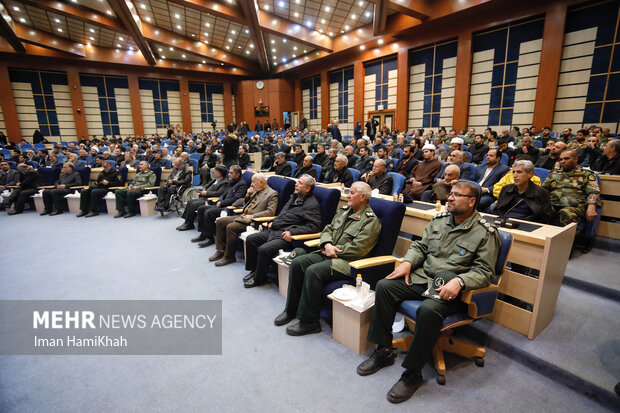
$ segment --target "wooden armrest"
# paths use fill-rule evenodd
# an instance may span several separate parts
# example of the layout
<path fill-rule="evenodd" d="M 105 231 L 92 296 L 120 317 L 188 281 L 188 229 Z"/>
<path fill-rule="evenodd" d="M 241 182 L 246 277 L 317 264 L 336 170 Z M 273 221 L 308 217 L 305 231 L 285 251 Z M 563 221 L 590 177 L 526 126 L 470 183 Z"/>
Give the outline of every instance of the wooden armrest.
<path fill-rule="evenodd" d="M 480 293 L 484 293 L 488 292 L 497 291 L 500 289 L 497 285 L 491 284 L 490 286 L 483 288 L 478 289 L 468 290 L 462 293 L 461 300 L 462 301 L 466 303 L 469 304 L 472 302 L 472 296 Z"/>
<path fill-rule="evenodd" d="M 155 186 L 151 187 L 145 187 L 144 190 L 153 190 L 158 189 L 161 187 Z"/>
<path fill-rule="evenodd" d="M 233 211 L 234 213 L 239 214 L 243 212 L 243 209 L 241 208 L 234 208 Z"/>
<path fill-rule="evenodd" d="M 53 189 L 56 187 L 53 185 L 48 185 L 46 186 L 40 186 L 37 188 L 42 189 Z"/>
<path fill-rule="evenodd" d="M 220 199 L 216 197 L 211 197 L 206 199 L 209 201 L 215 203 Z"/>
<path fill-rule="evenodd" d="M 352 268 L 359 269 L 377 266 L 380 265 L 399 262 L 399 258 L 389 255 L 385 256 L 380 256 L 367 258 L 354 261 L 349 264 Z"/>
<path fill-rule="evenodd" d="M 19 188 L 15 185 L 9 185 L 11 186 L 6 186 L 6 188 L 10 188 L 12 189 Z"/>
<path fill-rule="evenodd" d="M 320 240 L 321 239 L 314 239 L 312 240 L 306 241 L 304 244 L 309 247 L 318 247 Z"/>
<path fill-rule="evenodd" d="M 86 189 L 89 187 L 87 186 L 74 186 L 69 189 Z"/>
<path fill-rule="evenodd" d="M 302 234 L 292 235 L 292 239 L 297 241 L 308 240 L 316 239 L 320 238 L 321 234 L 319 231 L 318 233 Z"/>
<path fill-rule="evenodd" d="M 234 206 L 230 205 L 232 206 L 227 206 L 227 209 L 233 210 L 238 209 L 236 208 L 238 207 Z"/>
<path fill-rule="evenodd" d="M 122 189 L 126 189 L 126 187 L 122 186 L 118 186 L 114 187 L 111 187 L 107 189 L 113 190 Z"/>
<path fill-rule="evenodd" d="M 263 217 L 259 217 L 251 219 L 256 222 L 267 222 L 271 221 L 275 219 L 275 216 L 265 216 Z"/>

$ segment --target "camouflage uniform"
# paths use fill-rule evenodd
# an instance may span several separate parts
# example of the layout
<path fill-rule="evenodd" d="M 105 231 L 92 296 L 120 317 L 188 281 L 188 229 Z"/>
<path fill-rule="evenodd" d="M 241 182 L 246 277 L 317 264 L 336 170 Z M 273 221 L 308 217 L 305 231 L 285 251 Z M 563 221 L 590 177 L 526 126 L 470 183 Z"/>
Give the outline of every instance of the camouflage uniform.
<path fill-rule="evenodd" d="M 572 139 L 567 145 L 567 150 L 573 150 L 578 151 L 576 150 L 582 149 L 587 147 L 587 143 L 585 139 L 583 142 L 579 142 L 575 139 Z"/>
<path fill-rule="evenodd" d="M 591 171 L 578 167 L 570 171 L 556 170 L 552 170 L 542 186 L 550 192 L 550 198 L 553 209 L 559 216 L 561 226 L 564 226 L 572 222 L 579 223 L 585 219 L 585 214 L 588 203 L 598 205 L 600 197 L 599 185 L 595 174 Z"/>

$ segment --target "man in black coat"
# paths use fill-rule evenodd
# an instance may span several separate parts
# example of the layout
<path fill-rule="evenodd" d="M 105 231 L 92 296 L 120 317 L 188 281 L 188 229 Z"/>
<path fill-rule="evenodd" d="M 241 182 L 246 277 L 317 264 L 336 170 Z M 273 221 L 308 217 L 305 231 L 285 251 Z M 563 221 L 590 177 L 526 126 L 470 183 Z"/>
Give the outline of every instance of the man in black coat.
<path fill-rule="evenodd" d="M 247 153 L 244 145 L 240 145 L 238 151 L 238 163 L 242 169 L 246 169 L 246 168 L 250 163 L 250 157 L 248 153 Z"/>
<path fill-rule="evenodd" d="M 71 187 L 80 186 L 82 181 L 79 173 L 75 171 L 72 163 L 68 162 L 63 165 L 62 170 L 55 184 L 55 188 L 47 188 L 43 192 L 44 211 L 39 215 L 44 215 L 48 214 L 53 215 L 57 215 L 63 213 L 64 201 L 64 196 L 72 192 Z"/>
<path fill-rule="evenodd" d="M 191 242 L 197 243 L 200 248 L 207 247 L 215 243 L 214 237 L 216 231 L 215 220 L 220 216 L 222 211 L 226 211 L 226 207 L 230 206 L 238 199 L 245 197 L 247 190 L 247 185 L 245 181 L 241 176 L 243 172 L 238 165 L 234 165 L 229 168 L 228 174 L 229 182 L 229 188 L 220 196 L 218 201 L 213 205 L 202 205 L 198 207 L 196 214 L 198 221 L 198 230 L 201 234 L 197 237 L 192 239 Z"/>
<path fill-rule="evenodd" d="M 121 186 L 121 181 L 119 173 L 113 167 L 110 161 L 103 161 L 103 170 L 98 176 L 95 184 L 86 189 L 82 190 L 80 198 L 80 213 L 75 216 L 79 217 L 86 216 L 87 218 L 99 215 L 98 206 L 100 201 L 107 193 L 110 187 Z"/>
<path fill-rule="evenodd" d="M 391 195 L 392 190 L 393 186 L 393 178 L 389 176 L 386 170 L 386 163 L 384 159 L 379 159 L 374 162 L 372 170 L 366 174 L 365 179 L 367 183 L 368 183 L 372 190 L 378 189 L 380 194 L 387 195 Z"/>
<path fill-rule="evenodd" d="M 290 177 L 292 173 L 292 167 L 286 162 L 286 158 L 284 153 L 280 152 L 275 155 L 276 159 L 275 161 L 269 170 L 271 172 L 275 172 L 275 174 L 281 176 Z"/>
<path fill-rule="evenodd" d="M 217 156 L 212 151 L 212 147 L 209 145 L 205 147 L 205 152 L 201 156 L 199 160 L 199 172 L 201 176 L 200 182 L 203 186 L 211 181 L 211 169 L 214 168 L 217 162 Z"/>
<path fill-rule="evenodd" d="M 549 170 L 553 170 L 559 162 L 560 154 L 567 148 L 567 144 L 562 141 L 559 141 L 554 143 L 548 155 L 544 155 L 539 157 L 535 164 L 535 167 L 543 168 Z"/>
<path fill-rule="evenodd" d="M 317 174 L 316 170 L 314 166 L 312 157 L 309 155 L 305 157 L 301 166 L 296 168 L 293 177 L 299 179 L 303 175 L 309 175 L 314 178 L 317 179 Z"/>
<path fill-rule="evenodd" d="M 334 167 L 329 170 L 326 174 L 323 183 L 343 183 L 345 187 L 350 188 L 354 181 L 351 171 L 346 167 L 347 163 L 347 159 L 345 155 L 338 155 L 334 163 Z"/>
<path fill-rule="evenodd" d="M 514 218 L 542 223 L 546 223 L 550 221 L 554 213 L 550 201 L 550 196 L 548 191 L 537 185 L 530 180 L 534 173 L 534 166 L 532 162 L 528 160 L 519 160 L 514 163 L 512 168 L 514 179 L 514 184 L 509 184 L 503 187 L 500 193 L 494 213 L 501 217 Z"/>
<path fill-rule="evenodd" d="M 328 156 L 325 150 L 325 144 L 321 143 L 317 145 L 317 153 L 312 162 L 319 165 L 324 168 L 324 165 L 328 159 Z"/>
<path fill-rule="evenodd" d="M 227 171 L 226 167 L 222 165 L 218 165 L 215 169 L 215 179 L 210 182 L 199 194 L 198 198 L 188 201 L 185 207 L 182 217 L 185 221 L 182 225 L 176 228 L 177 230 L 182 231 L 194 229 L 194 221 L 197 215 L 198 207 L 207 205 L 208 198 L 219 198 L 229 187 L 229 181 L 227 177 Z"/>
<path fill-rule="evenodd" d="M 353 167 L 360 172 L 360 175 L 363 175 L 371 170 L 373 166 L 374 162 L 374 157 L 370 156 L 368 148 L 361 147 L 359 153 L 359 158 Z"/>
<path fill-rule="evenodd" d="M 0 162 L 0 191 L 4 191 L 8 186 L 14 186 L 19 182 L 21 175 L 16 169 L 11 169 L 9 163 L 4 160 Z"/>
<path fill-rule="evenodd" d="M 369 118 L 365 125 L 366 129 L 366 135 L 373 141 L 377 131 L 377 127 L 379 126 L 379 122 L 376 120 L 369 117 Z"/>
<path fill-rule="evenodd" d="M 44 185 L 43 178 L 40 174 L 29 165 L 25 164 L 18 164 L 17 169 L 21 175 L 18 183 L 16 184 L 17 188 L 13 189 L 5 201 L 5 207 L 8 208 L 13 203 L 15 204 L 13 211 L 8 212 L 8 215 L 13 215 L 22 213 L 26 202 L 29 198 L 37 192 L 39 186 Z"/>
<path fill-rule="evenodd" d="M 469 150 L 471 154 L 471 162 L 475 164 L 479 164 L 484 162 L 486 154 L 490 148 L 484 142 L 484 138 L 482 134 L 475 134 L 475 140 L 474 144 L 470 145 Z"/>
<path fill-rule="evenodd" d="M 410 175 L 411 171 L 419 161 L 413 156 L 413 150 L 411 145 L 406 145 L 403 149 L 403 155 L 401 159 L 397 162 L 393 169 L 393 172 L 396 172 L 406 177 Z"/>
<path fill-rule="evenodd" d="M 591 169 L 603 174 L 620 175 L 620 139 L 617 138 L 609 141 L 603 148 L 603 155 L 599 157 Z"/>
<path fill-rule="evenodd" d="M 223 156 L 223 163 L 226 167 L 230 167 L 232 165 L 238 164 L 238 157 L 239 140 L 235 134 L 233 133 L 234 129 L 233 125 L 228 125 L 228 135 L 223 140 L 222 154 Z"/>
<path fill-rule="evenodd" d="M 192 185 L 193 172 L 192 168 L 187 166 L 181 158 L 177 158 L 174 163 L 173 168 L 170 175 L 166 181 L 162 183 L 158 191 L 158 198 L 155 210 L 160 211 L 161 215 L 170 207 L 170 197 L 182 187 L 188 187 Z"/>
<path fill-rule="evenodd" d="M 308 175 L 302 175 L 295 185 L 295 192 L 288 201 L 273 222 L 269 224 L 267 231 L 262 231 L 248 236 L 246 240 L 246 270 L 251 271 L 244 279 L 244 287 L 250 288 L 265 284 L 268 270 L 272 259 L 280 249 L 292 249 L 292 235 L 317 232 L 321 230 L 321 215 L 320 206 L 313 194 L 315 183 L 314 179 Z"/>

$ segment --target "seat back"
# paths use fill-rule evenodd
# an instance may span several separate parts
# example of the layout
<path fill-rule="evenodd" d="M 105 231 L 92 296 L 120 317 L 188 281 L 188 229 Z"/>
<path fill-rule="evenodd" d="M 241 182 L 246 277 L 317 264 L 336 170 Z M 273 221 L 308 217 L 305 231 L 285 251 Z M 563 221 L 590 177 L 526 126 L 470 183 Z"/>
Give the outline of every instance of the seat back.
<path fill-rule="evenodd" d="M 394 172 L 389 172 L 388 174 L 393 180 L 392 194 L 396 193 L 399 194 L 403 192 L 403 190 L 405 183 L 405 177 L 402 175 L 398 173 Z"/>
<path fill-rule="evenodd" d="M 243 172 L 242 177 L 246 183 L 246 186 L 249 188 L 251 184 L 252 177 L 254 174 L 254 172 L 246 171 L 247 172 Z"/>
<path fill-rule="evenodd" d="M 337 210 L 341 195 L 341 191 L 333 188 L 328 188 L 316 186 L 313 193 L 319 203 L 321 211 L 321 229 L 331 222 Z"/>
<path fill-rule="evenodd" d="M 119 169 L 121 180 L 122 186 L 123 184 L 124 186 L 128 179 L 128 168 L 125 166 Z"/>
<path fill-rule="evenodd" d="M 46 185 L 54 185 L 60 174 L 61 170 L 61 168 L 50 168 L 42 167 L 44 168 L 40 168 L 36 171 L 43 177 L 45 184 Z"/>
<path fill-rule="evenodd" d="M 360 171 L 354 168 L 348 168 L 351 173 L 352 173 L 353 177 L 353 181 L 355 182 L 359 180 L 360 175 Z"/>
<path fill-rule="evenodd" d="M 169 159 L 162 159 L 162 160 L 165 164 L 165 168 L 167 169 L 171 169 L 172 167 L 171 160 Z"/>
<path fill-rule="evenodd" d="M 270 176 L 267 181 L 269 187 L 276 191 L 278 194 L 278 203 L 276 211 L 276 216 L 280 212 L 283 207 L 288 201 L 290 197 L 294 192 L 295 188 L 295 181 L 293 180 L 278 176 Z"/>
<path fill-rule="evenodd" d="M 199 172 L 198 163 L 198 159 L 193 159 L 190 157 L 189 161 L 193 168 L 193 172 L 194 174 L 198 174 Z"/>
<path fill-rule="evenodd" d="M 149 169 L 154 172 L 156 177 L 155 186 L 159 186 L 161 182 L 161 178 L 162 168 L 158 166 L 156 167 L 150 167 Z"/>
<path fill-rule="evenodd" d="M 196 159 L 198 162 L 202 155 L 202 153 L 191 153 L 189 156 L 190 159 Z"/>
<path fill-rule="evenodd" d="M 31 166 L 35 169 L 38 169 L 40 165 L 39 164 L 38 162 L 30 160 L 25 163 Z"/>
<path fill-rule="evenodd" d="M 287 161 L 287 163 L 291 166 L 292 170 L 291 171 L 291 175 L 289 176 L 293 177 L 294 175 L 294 173 L 297 167 L 297 164 L 295 162 L 291 161 Z"/>
<path fill-rule="evenodd" d="M 75 168 L 75 172 L 76 170 L 80 175 L 82 183 L 82 185 L 89 185 L 91 169 L 87 167 L 84 167 L 80 168 Z"/>
<path fill-rule="evenodd" d="M 534 168 L 534 174 L 540 178 L 542 183 L 545 183 L 544 182 L 548 176 L 549 172 L 550 171 L 544 168 Z"/>
<path fill-rule="evenodd" d="M 507 165 L 508 165 L 509 158 L 508 158 L 507 154 L 503 153 L 502 154 L 500 161 L 500 164 Z"/>
<path fill-rule="evenodd" d="M 317 180 L 320 179 L 322 171 L 322 166 L 317 164 L 313 164 L 313 166 L 316 171 L 316 178 Z"/>

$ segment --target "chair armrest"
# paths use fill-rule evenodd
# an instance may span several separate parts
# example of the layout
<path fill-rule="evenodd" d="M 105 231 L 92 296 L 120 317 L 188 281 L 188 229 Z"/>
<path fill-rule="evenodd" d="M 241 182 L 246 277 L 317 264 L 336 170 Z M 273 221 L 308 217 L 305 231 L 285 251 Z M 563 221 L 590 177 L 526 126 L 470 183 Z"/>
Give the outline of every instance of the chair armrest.
<path fill-rule="evenodd" d="M 239 209 L 235 206 L 230 205 L 232 206 L 227 206 L 227 209 L 232 210 Z"/>
<path fill-rule="evenodd" d="M 273 220 L 277 217 L 274 216 L 266 216 L 262 217 L 259 217 L 251 219 L 255 222 L 261 223 L 265 223 Z"/>
<path fill-rule="evenodd" d="M 121 186 L 117 186 L 115 187 L 111 187 L 107 189 L 114 190 L 120 189 L 124 189 L 127 187 Z"/>
<path fill-rule="evenodd" d="M 86 189 L 89 187 L 87 186 L 74 186 L 70 187 L 70 189 Z"/>
<path fill-rule="evenodd" d="M 292 235 L 291 238 L 296 241 L 311 240 L 320 238 L 321 234 L 320 232 L 316 233 L 302 234 Z"/>
<path fill-rule="evenodd" d="M 37 188 L 42 189 L 50 189 L 57 188 L 53 185 L 48 185 L 46 186 L 40 186 Z"/>
<path fill-rule="evenodd" d="M 19 188 L 15 185 L 9 185 L 11 186 L 6 186 L 6 188 L 10 188 L 12 189 Z"/>
<path fill-rule="evenodd" d="M 241 208 L 237 208 L 233 207 L 233 212 L 237 214 L 239 214 L 243 212 L 243 209 Z"/>
<path fill-rule="evenodd" d="M 210 202 L 211 202 L 215 203 L 220 199 L 216 197 L 211 197 L 206 199 Z"/>
<path fill-rule="evenodd" d="M 382 265 L 392 263 L 402 262 L 402 259 L 389 255 L 384 256 L 380 256 L 367 258 L 353 261 L 348 264 L 353 268 L 359 269 L 377 266 L 378 265 Z"/>
<path fill-rule="evenodd" d="M 155 190 L 161 188 L 158 186 L 154 186 L 152 187 L 148 187 L 142 188 L 145 190 Z"/>
<path fill-rule="evenodd" d="M 490 285 L 490 286 L 483 288 L 465 291 L 461 297 L 461 301 L 467 303 L 468 307 L 467 312 L 469 317 L 476 319 L 487 316 L 490 316 L 493 312 L 495 302 L 500 288 L 496 285 Z"/>
<path fill-rule="evenodd" d="M 304 244 L 308 247 L 312 248 L 314 247 L 318 247 L 320 240 L 320 239 L 316 238 L 318 239 L 313 239 L 305 242 Z"/>

